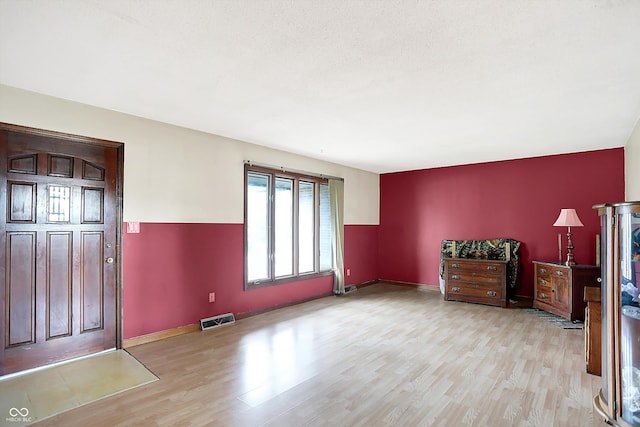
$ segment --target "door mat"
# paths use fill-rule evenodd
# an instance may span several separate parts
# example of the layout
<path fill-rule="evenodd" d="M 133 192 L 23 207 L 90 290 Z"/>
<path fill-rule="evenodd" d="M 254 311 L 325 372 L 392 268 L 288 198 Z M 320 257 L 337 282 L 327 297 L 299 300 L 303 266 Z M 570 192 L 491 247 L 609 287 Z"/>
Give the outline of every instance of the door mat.
<path fill-rule="evenodd" d="M 523 309 L 528 313 L 533 315 L 552 324 L 557 327 L 564 329 L 583 329 L 585 324 L 581 321 L 571 321 L 564 318 L 548 312 L 535 308 L 527 308 Z"/>
<path fill-rule="evenodd" d="M 158 380 L 158 378 L 136 359 L 124 350 L 114 350 L 35 371 L 0 380 L 0 425 L 22 426 L 31 424 L 61 413 L 131 389 Z"/>

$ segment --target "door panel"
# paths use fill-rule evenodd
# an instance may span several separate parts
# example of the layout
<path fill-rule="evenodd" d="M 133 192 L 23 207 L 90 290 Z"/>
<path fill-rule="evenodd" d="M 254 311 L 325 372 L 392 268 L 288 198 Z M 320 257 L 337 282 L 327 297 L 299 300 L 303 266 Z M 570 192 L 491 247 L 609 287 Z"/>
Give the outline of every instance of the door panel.
<path fill-rule="evenodd" d="M 86 180 L 104 181 L 104 175 L 105 173 L 104 168 L 97 166 L 83 160 L 82 178 Z"/>
<path fill-rule="evenodd" d="M 22 222 L 35 223 L 36 203 L 36 183 L 15 182 L 11 182 L 8 184 L 9 188 L 9 215 L 8 222 Z"/>
<path fill-rule="evenodd" d="M 101 232 L 81 232 L 81 293 L 82 323 L 81 332 L 85 332 L 97 329 L 103 328 L 103 306 L 102 302 L 103 288 L 103 236 Z"/>
<path fill-rule="evenodd" d="M 556 305 L 563 309 L 569 309 L 569 283 L 567 279 L 563 277 L 564 278 L 555 278 L 555 295 Z"/>
<path fill-rule="evenodd" d="M 36 175 L 37 157 L 36 153 L 31 155 L 23 156 L 16 156 L 9 160 L 8 172 L 12 172 L 29 174 Z"/>
<path fill-rule="evenodd" d="M 68 231 L 60 232 L 47 232 L 47 313 L 47 340 L 72 335 L 72 279 L 73 257 L 72 232 Z"/>
<path fill-rule="evenodd" d="M 6 347 L 12 347 L 35 342 L 35 321 L 34 317 L 35 287 L 35 232 L 27 233 L 16 232 L 7 234 L 7 249 L 7 305 L 8 317 Z"/>
<path fill-rule="evenodd" d="M 99 188 L 94 188 L 82 187 L 82 224 L 94 223 L 98 224 L 103 223 L 104 201 L 103 203 L 104 197 L 103 190 Z"/>
<path fill-rule="evenodd" d="M 62 156 L 58 155 L 50 154 L 48 157 L 48 171 L 47 176 L 58 177 L 73 178 L 73 169 L 74 161 L 73 157 Z"/>
<path fill-rule="evenodd" d="M 0 350 L 0 375 L 34 367 L 119 346 L 118 314 L 120 229 L 122 144 L 33 130 L 21 131 L 10 125 L 0 124 L 0 298 L 0 320 L 3 343 Z"/>

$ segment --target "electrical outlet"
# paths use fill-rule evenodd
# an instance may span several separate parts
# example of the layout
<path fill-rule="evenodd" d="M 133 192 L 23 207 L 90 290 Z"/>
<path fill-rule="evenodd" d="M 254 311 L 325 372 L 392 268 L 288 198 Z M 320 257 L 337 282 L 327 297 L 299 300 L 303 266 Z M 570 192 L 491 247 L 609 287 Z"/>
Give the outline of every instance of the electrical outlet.
<path fill-rule="evenodd" d="M 215 302 L 215 292 L 210 292 L 209 295 L 209 302 L 211 303 Z"/>
<path fill-rule="evenodd" d="M 347 276 L 350 276 L 351 272 L 350 269 L 347 269 L 346 272 Z"/>

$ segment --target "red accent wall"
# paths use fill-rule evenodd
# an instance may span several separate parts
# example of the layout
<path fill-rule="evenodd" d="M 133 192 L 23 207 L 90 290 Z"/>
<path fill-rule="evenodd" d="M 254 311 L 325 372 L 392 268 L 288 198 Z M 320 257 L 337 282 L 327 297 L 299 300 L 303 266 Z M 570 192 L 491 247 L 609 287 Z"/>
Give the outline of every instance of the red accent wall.
<path fill-rule="evenodd" d="M 595 235 L 601 231 L 596 211 L 591 208 L 596 203 L 624 201 L 624 150 L 621 148 L 580 153 L 386 174 L 380 176 L 379 274 L 381 278 L 433 285 L 438 285 L 440 244 L 443 239 L 474 239 L 511 238 L 521 241 L 519 282 L 514 294 L 525 296 L 533 296 L 533 260 L 558 260 L 557 234 L 562 233 L 563 248 L 566 247 L 566 228 L 552 226 L 562 208 L 575 208 L 585 227 L 572 228 L 577 263 L 595 264 Z"/>
<path fill-rule="evenodd" d="M 333 282 L 332 276 L 247 291 L 243 290 L 243 224 L 145 223 L 141 223 L 139 234 L 123 234 L 123 326 L 125 339 L 196 323 L 202 318 L 229 312 L 236 314 L 250 312 L 326 294 L 332 292 Z M 345 283 L 359 283 L 377 278 L 377 226 L 347 226 L 345 228 L 345 260 L 351 267 L 352 275 Z M 208 303 L 208 292 L 216 292 L 216 303 Z M 348 280 L 353 277 L 357 282 Z"/>

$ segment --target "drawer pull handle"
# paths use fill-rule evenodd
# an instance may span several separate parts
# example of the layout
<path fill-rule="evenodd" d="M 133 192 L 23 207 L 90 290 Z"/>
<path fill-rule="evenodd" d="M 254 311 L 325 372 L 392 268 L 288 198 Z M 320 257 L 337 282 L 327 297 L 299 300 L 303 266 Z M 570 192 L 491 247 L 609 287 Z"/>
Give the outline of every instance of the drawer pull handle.
<path fill-rule="evenodd" d="M 487 269 L 491 271 L 497 271 L 497 267 L 495 266 L 487 266 Z"/>
<path fill-rule="evenodd" d="M 460 278 L 460 276 L 458 275 L 453 275 L 450 277 L 454 280 L 459 280 Z"/>
<path fill-rule="evenodd" d="M 544 279 L 539 279 L 539 281 L 542 285 L 546 285 L 548 282 Z"/>
<path fill-rule="evenodd" d="M 460 264 L 456 263 L 452 263 L 451 266 L 453 268 L 460 268 Z"/>
<path fill-rule="evenodd" d="M 548 297 L 545 293 L 541 293 L 539 296 L 540 299 L 547 299 Z"/>
<path fill-rule="evenodd" d="M 498 294 L 494 291 L 488 291 L 487 294 L 488 295 L 492 297 L 494 297 Z"/>
<path fill-rule="evenodd" d="M 452 290 L 454 292 L 460 292 L 461 289 L 458 287 L 453 287 Z"/>
<path fill-rule="evenodd" d="M 563 276 L 563 272 L 561 271 L 556 271 L 556 275 L 559 276 Z"/>
<path fill-rule="evenodd" d="M 544 268 L 540 268 L 539 270 L 541 274 L 543 274 L 547 272 L 548 271 Z"/>

